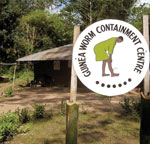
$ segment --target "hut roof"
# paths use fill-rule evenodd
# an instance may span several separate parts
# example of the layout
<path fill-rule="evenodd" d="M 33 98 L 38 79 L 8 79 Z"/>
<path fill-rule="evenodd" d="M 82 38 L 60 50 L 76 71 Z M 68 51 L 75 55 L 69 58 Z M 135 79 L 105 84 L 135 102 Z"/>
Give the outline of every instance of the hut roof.
<path fill-rule="evenodd" d="M 72 56 L 73 44 L 69 44 L 69 45 L 62 46 L 55 48 L 50 49 L 40 52 L 29 55 L 18 59 L 17 61 L 38 61 L 53 60 L 72 60 Z"/>

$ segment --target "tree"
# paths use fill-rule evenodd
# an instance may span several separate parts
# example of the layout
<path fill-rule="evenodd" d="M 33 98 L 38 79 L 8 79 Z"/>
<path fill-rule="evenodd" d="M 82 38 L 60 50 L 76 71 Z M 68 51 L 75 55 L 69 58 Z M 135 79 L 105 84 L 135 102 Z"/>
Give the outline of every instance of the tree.
<path fill-rule="evenodd" d="M 20 23 L 13 34 L 14 38 L 15 46 L 14 44 L 15 51 L 18 58 L 24 56 L 24 55 L 28 55 L 35 52 L 41 51 L 47 49 L 52 48 L 70 43 L 72 40 L 72 31 L 73 27 L 71 26 L 66 25 L 65 20 L 58 14 L 49 14 L 48 12 L 44 11 L 34 11 L 28 14 L 29 15 L 24 16 L 20 19 Z"/>
<path fill-rule="evenodd" d="M 88 25 L 93 23 L 99 20 L 103 19 L 112 18 L 116 18 L 122 20 L 126 20 L 129 15 L 129 11 L 135 3 L 138 0 L 75 0 L 61 0 L 60 2 L 64 5 L 65 5 L 61 12 L 62 12 L 62 14 L 66 16 L 67 19 L 73 23 L 77 24 L 77 23 L 82 25 L 84 27 L 88 26 Z"/>
<path fill-rule="evenodd" d="M 0 57 L 0 61 L 5 61 L 5 62 L 9 61 L 10 62 L 14 62 L 15 60 L 15 56 L 13 51 L 15 51 L 14 46 L 14 40 L 13 35 L 14 31 L 18 25 L 19 24 L 19 20 L 22 16 L 26 15 L 32 11 L 35 10 L 43 10 L 46 8 L 47 8 L 52 5 L 53 1 L 54 0 L 1 0 L 0 3 L 0 14 L 1 12 L 0 19 Z"/>
<path fill-rule="evenodd" d="M 128 21 L 133 25 L 139 30 L 142 32 L 143 30 L 143 25 L 142 21 L 144 20 L 142 20 L 144 13 L 146 15 L 150 15 L 150 3 L 149 5 L 145 3 L 146 4 L 144 4 L 137 6 L 133 7 L 130 11 L 130 14 L 128 18 Z"/>

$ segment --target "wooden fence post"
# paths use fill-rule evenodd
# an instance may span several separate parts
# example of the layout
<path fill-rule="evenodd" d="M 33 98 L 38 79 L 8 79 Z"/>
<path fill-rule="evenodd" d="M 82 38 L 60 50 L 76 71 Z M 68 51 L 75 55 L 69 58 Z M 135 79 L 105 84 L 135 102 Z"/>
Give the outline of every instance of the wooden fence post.
<path fill-rule="evenodd" d="M 14 67 L 13 80 L 12 87 L 14 91 L 15 85 L 15 78 L 17 66 L 17 65 L 16 63 Z"/>
<path fill-rule="evenodd" d="M 77 77 L 76 73 L 74 69 L 73 63 L 73 59 L 72 61 L 72 66 L 71 77 L 71 81 L 70 96 L 70 102 L 76 102 L 76 98 L 77 88 Z M 80 33 L 80 26 L 75 26 L 74 29 L 73 43 L 73 47 Z"/>
<path fill-rule="evenodd" d="M 68 101 L 67 100 L 66 109 L 66 144 L 77 144 L 78 140 L 78 123 L 79 109 L 79 105 L 75 103 L 71 103 Z"/>
<path fill-rule="evenodd" d="M 74 69 L 73 65 L 73 61 L 72 60 L 72 65 L 71 78 L 71 82 L 70 97 L 70 101 L 67 101 L 66 106 L 66 144 L 77 144 L 78 130 L 78 122 L 79 108 L 78 104 L 76 102 L 77 86 L 77 76 Z M 73 47 L 80 33 L 80 26 L 75 26 L 74 28 L 73 45 Z"/>
<path fill-rule="evenodd" d="M 149 85 L 149 68 L 148 71 L 144 79 L 144 95 L 142 92 L 141 101 L 141 106 L 142 104 L 141 113 L 141 119 L 140 136 L 140 144 L 150 144 L 150 109 L 149 88 L 150 90 Z M 148 15 L 144 15 L 143 18 L 143 33 L 146 40 L 148 44 L 149 47 L 149 20 Z"/>
<path fill-rule="evenodd" d="M 143 34 L 147 42 L 147 43 L 149 47 L 149 16 L 148 15 L 144 15 L 143 18 Z M 149 68 L 144 79 L 144 95 L 147 96 L 148 96 L 150 88 L 149 79 Z"/>

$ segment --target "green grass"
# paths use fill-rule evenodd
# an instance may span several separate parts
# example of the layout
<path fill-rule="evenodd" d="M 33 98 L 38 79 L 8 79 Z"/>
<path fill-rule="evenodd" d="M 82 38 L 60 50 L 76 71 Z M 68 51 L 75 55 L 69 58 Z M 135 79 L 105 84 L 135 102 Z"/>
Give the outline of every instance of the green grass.
<path fill-rule="evenodd" d="M 17 87 L 20 85 L 24 86 L 28 84 L 27 83 L 31 81 L 32 79 L 33 81 L 34 75 L 33 71 L 28 71 L 28 73 L 25 69 L 24 71 L 19 71 L 21 72 L 17 73 L 15 81 L 16 88 Z"/>
<path fill-rule="evenodd" d="M 11 91 L 8 86 L 8 85 L 12 85 L 12 80 L 13 74 L 8 73 L 2 76 L 8 77 L 10 80 L 8 83 L 4 82 L 5 83 L 0 83 L 0 99 L 6 99 L 11 97 L 13 92 L 15 92 L 15 90 L 16 89 L 29 85 L 29 83 L 32 79 L 33 81 L 34 75 L 33 71 L 28 71 L 28 73 L 25 69 L 23 72 L 23 70 L 21 71 L 17 73 L 16 72 L 15 84 L 15 89 L 11 90 L 13 91 L 11 93 Z"/>
<path fill-rule="evenodd" d="M 32 79 L 33 81 L 34 75 L 33 71 L 29 71 L 23 70 L 19 72 L 16 72 L 15 81 L 15 87 L 17 87 L 21 85 L 23 86 L 27 85 L 27 82 L 30 82 Z M 13 73 L 8 73 L 3 76 L 10 78 L 8 79 L 10 80 L 9 83 L 12 83 L 13 77 Z M 0 86 L 0 88 L 2 88 L 6 86 L 8 84 L 6 83 L 1 83 Z"/>
<path fill-rule="evenodd" d="M 80 113 L 79 118 L 78 140 L 79 144 L 138 144 L 139 142 L 139 122 L 133 120 L 128 117 L 122 117 L 113 111 L 112 113 L 106 113 L 102 115 L 93 113 L 83 114 Z M 12 141 L 11 140 L 11 144 L 64 144 L 65 142 L 65 116 L 64 116 L 60 114 L 54 114 L 53 118 L 50 120 L 40 120 L 35 122 L 31 122 L 24 125 L 23 126 L 28 128 L 30 130 L 25 133 L 16 135 Z M 9 141 L 5 144 L 10 143 Z"/>
<path fill-rule="evenodd" d="M 28 85 L 31 80 L 33 80 L 34 76 L 34 75 L 33 71 L 29 71 L 23 70 L 19 72 L 16 72 L 15 83 L 15 89 L 18 88 Z M 8 83 L 4 82 L 5 83 L 0 83 L 0 99 L 5 98 L 7 98 L 3 96 L 5 95 L 2 96 L 1 94 L 3 91 L 3 93 L 7 92 L 5 93 L 9 92 L 8 94 L 4 94 L 9 96 L 7 97 L 10 97 L 12 93 L 8 86 L 9 85 L 13 84 L 12 83 L 13 77 L 13 73 L 8 72 L 8 73 L 2 75 L 9 78 L 9 82 Z"/>

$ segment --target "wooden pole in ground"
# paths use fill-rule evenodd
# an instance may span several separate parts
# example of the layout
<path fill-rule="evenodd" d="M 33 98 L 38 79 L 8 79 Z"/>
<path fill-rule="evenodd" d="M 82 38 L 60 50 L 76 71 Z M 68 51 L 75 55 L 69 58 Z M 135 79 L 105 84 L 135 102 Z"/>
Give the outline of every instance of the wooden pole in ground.
<path fill-rule="evenodd" d="M 72 63 L 71 78 L 71 82 L 70 97 L 70 102 L 76 102 L 76 98 L 77 88 L 77 77 L 76 73 L 74 69 L 73 63 Z M 75 26 L 74 28 L 73 43 L 73 47 L 80 33 L 80 26 Z"/>
<path fill-rule="evenodd" d="M 76 102 L 77 86 L 77 76 L 73 66 L 73 61 L 72 63 L 71 80 L 70 98 L 70 101 L 67 101 L 66 106 L 66 144 L 77 144 L 78 130 L 78 121 L 79 111 L 79 107 L 77 103 Z M 74 28 L 73 45 L 73 47 L 80 33 L 80 26 L 75 26 Z"/>
<path fill-rule="evenodd" d="M 17 65 L 16 63 L 14 67 L 13 80 L 12 88 L 14 91 L 15 83 L 15 78 Z"/>
<path fill-rule="evenodd" d="M 66 144 L 77 144 L 78 138 L 78 123 L 79 109 L 79 105 L 75 103 L 71 103 L 68 101 L 67 100 L 66 109 Z"/>
<path fill-rule="evenodd" d="M 149 84 L 149 68 L 148 71 L 144 79 L 144 93 L 145 94 L 141 93 L 142 98 L 141 96 L 141 102 L 142 100 L 141 105 L 142 105 L 141 112 L 141 119 L 140 136 L 140 144 L 150 144 L 150 108 L 149 89 L 150 91 Z M 149 47 L 149 19 L 148 15 L 144 15 L 143 18 L 143 33 L 146 40 L 148 44 Z"/>
<path fill-rule="evenodd" d="M 147 42 L 147 43 L 149 47 L 149 16 L 148 15 L 144 15 L 143 18 L 143 34 Z M 150 88 L 149 79 L 149 68 L 144 79 L 144 95 L 147 96 L 148 96 Z"/>

